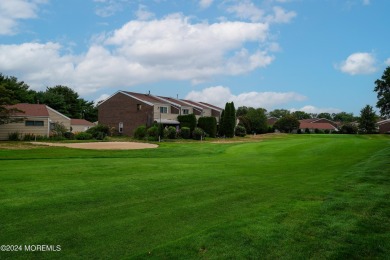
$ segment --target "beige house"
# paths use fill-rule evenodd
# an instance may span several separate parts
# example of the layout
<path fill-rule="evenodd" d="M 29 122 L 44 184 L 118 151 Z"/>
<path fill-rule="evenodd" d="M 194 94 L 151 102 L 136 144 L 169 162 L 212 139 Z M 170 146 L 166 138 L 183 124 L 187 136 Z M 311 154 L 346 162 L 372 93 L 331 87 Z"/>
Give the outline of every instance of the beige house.
<path fill-rule="evenodd" d="M 95 124 L 84 119 L 71 119 L 71 129 L 73 133 L 82 132 L 83 132 L 94 126 L 95 126 Z"/>
<path fill-rule="evenodd" d="M 71 125 L 70 122 L 70 118 L 47 106 L 42 104 L 29 104 L 22 103 L 11 106 L 7 109 L 14 108 L 21 111 L 12 113 L 11 118 L 18 120 L 16 122 L 0 125 L 0 140 L 8 140 L 9 134 L 17 132 L 23 137 L 24 135 L 29 134 L 39 136 L 50 136 L 50 132 L 52 128 L 54 123 L 61 123 L 69 130 Z"/>

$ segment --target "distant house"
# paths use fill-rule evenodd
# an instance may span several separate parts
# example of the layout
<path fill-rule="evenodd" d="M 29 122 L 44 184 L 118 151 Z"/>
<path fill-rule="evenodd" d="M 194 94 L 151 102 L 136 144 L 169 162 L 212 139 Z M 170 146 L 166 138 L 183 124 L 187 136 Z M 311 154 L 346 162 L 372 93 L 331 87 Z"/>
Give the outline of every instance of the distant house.
<path fill-rule="evenodd" d="M 274 117 L 271 117 L 267 118 L 267 125 L 269 126 L 273 126 L 278 120 L 278 118 Z"/>
<path fill-rule="evenodd" d="M 379 129 L 379 133 L 384 134 L 390 134 L 390 119 L 386 119 L 388 120 L 383 120 L 378 122 L 377 124 Z"/>
<path fill-rule="evenodd" d="M 95 126 L 95 124 L 84 119 L 71 119 L 71 126 L 72 132 L 76 133 L 77 132 L 83 132 L 94 126 Z"/>
<path fill-rule="evenodd" d="M 310 118 L 312 119 L 307 119 L 299 120 L 300 124 L 299 130 L 300 128 L 303 133 L 307 128 L 310 132 L 314 132 L 317 129 L 323 131 L 327 130 L 327 131 L 331 132 L 338 131 L 337 125 L 338 124 L 330 120 L 323 118 Z"/>
<path fill-rule="evenodd" d="M 17 132 L 21 135 L 30 134 L 38 136 L 49 136 L 55 122 L 56 123 L 60 123 L 64 125 L 67 129 L 70 129 L 70 118 L 47 106 L 42 104 L 29 104 L 22 103 L 11 106 L 6 107 L 9 109 L 14 108 L 23 112 L 15 112 L 10 115 L 11 118 L 17 120 L 16 122 L 0 125 L 0 140 L 7 140 L 9 135 L 9 134 Z"/>
<path fill-rule="evenodd" d="M 184 100 L 161 96 L 156 96 L 149 94 L 145 94 L 123 91 L 118 91 L 110 97 L 105 100 L 98 105 L 98 119 L 99 123 L 115 128 L 116 134 L 133 135 L 135 129 L 140 125 L 151 126 L 154 122 L 166 125 L 178 126 L 180 122 L 176 119 L 179 115 L 194 114 L 198 118 L 202 116 L 215 116 L 218 123 L 222 109 L 212 105 L 205 103 L 196 102 L 188 100 Z"/>

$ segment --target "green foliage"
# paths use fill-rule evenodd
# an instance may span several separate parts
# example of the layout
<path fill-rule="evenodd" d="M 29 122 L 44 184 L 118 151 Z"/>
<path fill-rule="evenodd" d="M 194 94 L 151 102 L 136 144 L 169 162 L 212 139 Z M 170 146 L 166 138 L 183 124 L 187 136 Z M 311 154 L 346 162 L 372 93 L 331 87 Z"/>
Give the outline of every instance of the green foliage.
<path fill-rule="evenodd" d="M 247 130 L 247 133 L 253 133 L 260 134 L 267 133 L 268 129 L 266 111 L 265 109 L 261 108 L 253 109 L 255 108 L 250 107 L 246 116 L 249 122 L 250 126 L 249 129 L 246 124 L 245 126 Z"/>
<path fill-rule="evenodd" d="M 180 130 L 180 136 L 184 139 L 190 139 L 191 137 L 191 131 L 189 127 L 182 127 Z"/>
<path fill-rule="evenodd" d="M 246 136 L 246 131 L 245 127 L 241 125 L 237 125 L 235 129 L 235 135 L 238 136 L 242 137 Z"/>
<path fill-rule="evenodd" d="M 332 115 L 333 121 L 340 122 L 352 122 L 356 120 L 356 119 L 353 114 L 354 113 L 339 112 L 341 113 L 336 113 Z"/>
<path fill-rule="evenodd" d="M 190 114 L 188 115 L 179 115 L 178 118 L 179 123 L 180 121 L 180 126 L 181 128 L 186 127 L 190 128 L 191 132 L 192 131 L 195 129 L 197 122 L 196 118 L 194 114 Z"/>
<path fill-rule="evenodd" d="M 285 109 L 276 109 L 274 110 L 269 112 L 269 116 L 271 117 L 275 117 L 279 119 L 288 115 L 290 115 L 291 112 L 289 110 Z"/>
<path fill-rule="evenodd" d="M 198 140 L 202 140 L 204 138 L 205 134 L 202 128 L 196 127 L 192 133 L 192 135 L 193 139 Z"/>
<path fill-rule="evenodd" d="M 291 133 L 294 129 L 295 130 L 299 129 L 300 123 L 297 118 L 296 118 L 292 115 L 287 115 L 281 118 L 275 123 L 274 128 L 279 130 L 279 131 L 287 133 Z"/>
<path fill-rule="evenodd" d="M 69 130 L 63 125 L 65 124 L 58 122 L 56 122 L 52 124 L 51 132 L 51 136 L 54 137 L 64 137 L 64 134 Z"/>
<path fill-rule="evenodd" d="M 73 140 L 75 138 L 75 134 L 71 132 L 66 132 L 65 131 L 64 136 L 66 139 Z"/>
<path fill-rule="evenodd" d="M 309 128 L 305 128 L 305 134 L 310 134 L 310 132 Z"/>
<path fill-rule="evenodd" d="M 155 141 L 157 141 L 159 137 L 159 127 L 155 125 L 153 126 L 148 129 L 147 130 L 147 136 L 148 140 Z"/>
<path fill-rule="evenodd" d="M 248 112 L 248 107 L 244 106 L 240 106 L 242 107 L 238 107 L 236 113 L 236 117 L 245 116 Z"/>
<path fill-rule="evenodd" d="M 390 118 L 390 66 L 385 69 L 381 78 L 375 81 L 375 86 L 374 90 L 377 94 L 378 101 L 377 102 L 376 107 L 380 109 L 380 114 L 384 117 Z"/>
<path fill-rule="evenodd" d="M 359 125 L 359 127 L 358 128 L 360 133 L 367 134 L 375 133 L 376 131 L 376 119 L 377 117 L 374 110 L 373 111 L 373 107 L 369 105 L 366 105 L 361 111 L 359 121 L 358 119 Z"/>
<path fill-rule="evenodd" d="M 20 138 L 21 136 L 19 132 L 11 132 L 13 133 L 9 133 L 8 136 L 8 140 L 11 141 L 19 141 L 22 139 Z"/>
<path fill-rule="evenodd" d="M 233 102 L 229 102 L 225 104 L 225 108 L 223 112 L 223 119 L 221 123 L 221 129 L 224 134 L 224 136 L 230 138 L 234 137 L 234 131 L 236 124 L 236 113 L 235 109 L 234 104 Z"/>
<path fill-rule="evenodd" d="M 349 123 L 345 123 L 347 124 L 342 125 L 340 131 L 341 134 L 356 134 L 358 132 L 358 128 L 355 124 Z"/>
<path fill-rule="evenodd" d="M 305 119 L 309 119 L 310 117 L 311 116 L 307 113 L 303 111 L 296 111 L 290 114 L 292 115 L 299 120 Z"/>
<path fill-rule="evenodd" d="M 317 118 L 324 118 L 330 120 L 332 120 L 332 115 L 331 117 L 330 113 L 319 113 L 317 116 Z"/>
<path fill-rule="evenodd" d="M 177 134 L 176 127 L 170 126 L 169 126 L 167 130 L 167 135 L 166 133 L 167 138 L 171 139 L 175 139 L 177 138 Z"/>
<path fill-rule="evenodd" d="M 94 139 L 99 140 L 104 140 L 106 136 L 110 135 L 110 130 L 109 126 L 104 125 L 100 124 L 97 125 L 88 129 L 86 132 L 91 134 Z"/>
<path fill-rule="evenodd" d="M 76 136 L 74 136 L 76 140 L 88 140 L 93 139 L 93 137 L 91 133 L 85 132 L 80 132 L 76 134 L 74 135 Z"/>
<path fill-rule="evenodd" d="M 145 139 L 145 138 L 147 134 L 147 130 L 145 125 L 140 125 L 142 126 L 139 126 L 135 129 L 134 134 L 134 138 L 139 139 L 137 140 L 141 140 Z"/>
<path fill-rule="evenodd" d="M 214 138 L 216 137 L 217 129 L 217 122 L 215 117 L 200 117 L 198 121 L 198 127 L 199 127 L 205 131 L 210 137 Z"/>
<path fill-rule="evenodd" d="M 218 127 L 218 135 L 221 137 L 225 135 L 224 126 L 225 122 L 224 124 L 225 110 L 223 109 L 221 113 L 220 121 Z"/>

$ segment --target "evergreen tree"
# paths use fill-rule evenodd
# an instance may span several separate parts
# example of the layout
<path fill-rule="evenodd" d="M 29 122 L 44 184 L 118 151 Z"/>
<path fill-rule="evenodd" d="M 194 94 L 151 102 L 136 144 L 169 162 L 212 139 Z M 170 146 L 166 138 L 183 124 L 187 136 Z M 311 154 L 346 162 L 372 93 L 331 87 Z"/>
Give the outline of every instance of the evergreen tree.
<path fill-rule="evenodd" d="M 361 111 L 360 117 L 359 120 L 359 132 L 367 134 L 374 133 L 376 130 L 376 116 L 375 111 L 374 111 L 372 106 L 368 105 L 366 105 Z"/>

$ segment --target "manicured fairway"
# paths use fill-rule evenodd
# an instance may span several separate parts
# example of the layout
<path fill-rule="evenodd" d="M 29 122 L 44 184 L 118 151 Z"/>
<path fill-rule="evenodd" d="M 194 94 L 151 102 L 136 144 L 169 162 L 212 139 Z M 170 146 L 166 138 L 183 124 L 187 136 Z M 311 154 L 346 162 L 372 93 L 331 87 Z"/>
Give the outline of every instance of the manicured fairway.
<path fill-rule="evenodd" d="M 188 259 L 197 258 L 330 259 L 354 259 L 358 258 L 385 259 L 390 255 L 390 138 L 386 136 L 293 135 L 268 139 L 261 142 L 220 144 L 206 143 L 164 143 L 158 149 L 130 151 L 93 151 L 54 147 L 23 150 L 0 150 L 0 245 L 61 245 L 61 252 L 0 252 L 0 258 L 105 259 L 142 258 Z"/>

